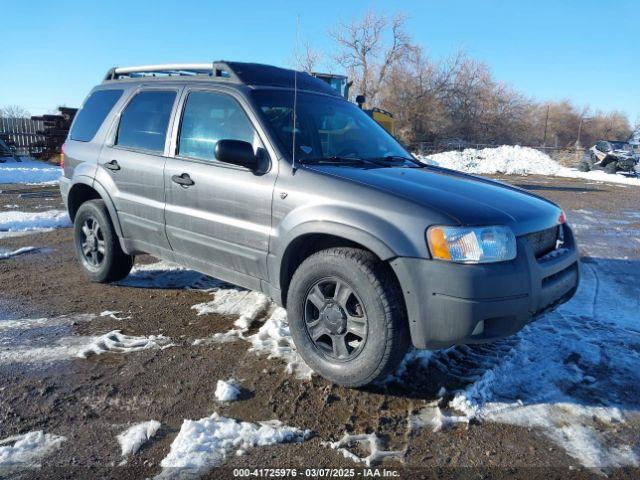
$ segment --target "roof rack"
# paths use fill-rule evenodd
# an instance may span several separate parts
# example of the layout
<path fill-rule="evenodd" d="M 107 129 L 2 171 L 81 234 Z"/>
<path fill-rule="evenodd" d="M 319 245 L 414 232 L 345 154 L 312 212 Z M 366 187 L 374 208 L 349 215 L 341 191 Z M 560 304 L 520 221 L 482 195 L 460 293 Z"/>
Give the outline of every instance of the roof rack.
<path fill-rule="evenodd" d="M 159 76 L 185 76 L 204 75 L 214 77 L 232 79 L 238 81 L 237 77 L 231 68 L 224 62 L 212 62 L 208 63 L 187 63 L 147 65 L 127 67 L 116 67 L 109 69 L 103 80 L 106 81 L 115 80 L 125 78 L 154 77 Z"/>
<path fill-rule="evenodd" d="M 264 64 L 227 61 L 214 61 L 207 63 L 165 64 L 128 67 L 115 67 L 110 69 L 104 77 L 105 82 L 116 81 L 123 79 L 131 79 L 180 76 L 185 77 L 196 77 L 251 86 L 266 86 L 288 88 L 296 87 L 301 90 L 308 90 L 340 97 L 340 93 L 327 83 L 306 73 Z"/>

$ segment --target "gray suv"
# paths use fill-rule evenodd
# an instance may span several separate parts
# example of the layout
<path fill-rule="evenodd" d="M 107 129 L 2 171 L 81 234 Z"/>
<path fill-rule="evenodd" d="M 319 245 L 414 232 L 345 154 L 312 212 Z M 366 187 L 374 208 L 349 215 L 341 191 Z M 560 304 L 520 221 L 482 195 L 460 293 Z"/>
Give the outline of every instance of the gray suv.
<path fill-rule="evenodd" d="M 121 279 L 129 273 L 136 254 L 147 253 L 268 295 L 287 309 L 291 334 L 300 355 L 317 373 L 340 385 L 361 386 L 380 379 L 396 368 L 410 346 L 432 349 L 496 340 L 516 332 L 541 313 L 569 299 L 577 289 L 579 275 L 576 243 L 559 206 L 516 187 L 420 163 L 377 123 L 324 82 L 306 74 L 270 66 L 235 62 L 112 68 L 101 84 L 92 90 L 75 119 L 65 145 L 64 174 L 59 185 L 74 226 L 76 255 L 90 280 L 103 283 Z"/>

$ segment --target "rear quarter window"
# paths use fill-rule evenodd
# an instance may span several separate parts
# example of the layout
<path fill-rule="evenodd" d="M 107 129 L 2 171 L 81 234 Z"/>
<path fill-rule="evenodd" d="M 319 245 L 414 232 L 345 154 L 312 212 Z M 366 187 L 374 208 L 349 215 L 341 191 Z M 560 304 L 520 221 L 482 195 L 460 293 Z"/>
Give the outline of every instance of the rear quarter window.
<path fill-rule="evenodd" d="M 91 141 L 104 121 L 106 117 L 123 94 L 123 90 L 119 89 L 115 90 L 100 90 L 95 92 L 90 95 L 77 115 L 72 127 L 69 138 L 72 140 L 87 142 Z"/>

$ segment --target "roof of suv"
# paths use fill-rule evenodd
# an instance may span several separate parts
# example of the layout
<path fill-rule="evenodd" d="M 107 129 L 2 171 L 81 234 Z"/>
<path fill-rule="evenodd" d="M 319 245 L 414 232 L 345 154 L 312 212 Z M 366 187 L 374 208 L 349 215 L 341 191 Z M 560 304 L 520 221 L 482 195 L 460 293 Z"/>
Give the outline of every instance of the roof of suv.
<path fill-rule="evenodd" d="M 189 81 L 193 80 L 206 81 L 252 86 L 262 86 L 286 88 L 292 88 L 296 87 L 301 90 L 314 91 L 335 96 L 340 96 L 338 92 L 325 82 L 306 73 L 274 66 L 255 63 L 220 61 L 207 63 L 173 64 L 140 66 L 132 67 L 115 67 L 110 69 L 105 76 L 103 83 L 126 81 L 143 81 L 167 79 Z"/>

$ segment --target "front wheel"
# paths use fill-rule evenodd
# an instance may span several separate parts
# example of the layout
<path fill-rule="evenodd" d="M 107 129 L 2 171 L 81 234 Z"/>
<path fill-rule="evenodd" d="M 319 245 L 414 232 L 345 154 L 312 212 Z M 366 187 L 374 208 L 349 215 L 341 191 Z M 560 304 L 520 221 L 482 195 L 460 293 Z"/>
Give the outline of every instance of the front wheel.
<path fill-rule="evenodd" d="M 123 252 L 121 248 L 107 209 L 103 200 L 91 200 L 82 204 L 76 214 L 74 221 L 74 239 L 76 255 L 87 276 L 92 282 L 107 283 L 125 278 L 129 273 L 133 265 L 134 257 Z"/>
<path fill-rule="evenodd" d="M 615 174 L 616 173 L 618 169 L 618 165 L 617 161 L 612 161 L 605 166 L 605 169 L 606 173 L 613 174 Z"/>
<path fill-rule="evenodd" d="M 296 271 L 291 282 L 287 299 L 287 306 L 290 330 L 295 344 L 301 356 L 313 370 L 334 383 L 352 387 L 362 386 L 381 379 L 394 370 L 403 358 L 409 346 L 408 324 L 401 294 L 391 271 L 373 253 L 353 248 L 333 248 L 318 252 L 305 260 Z"/>

